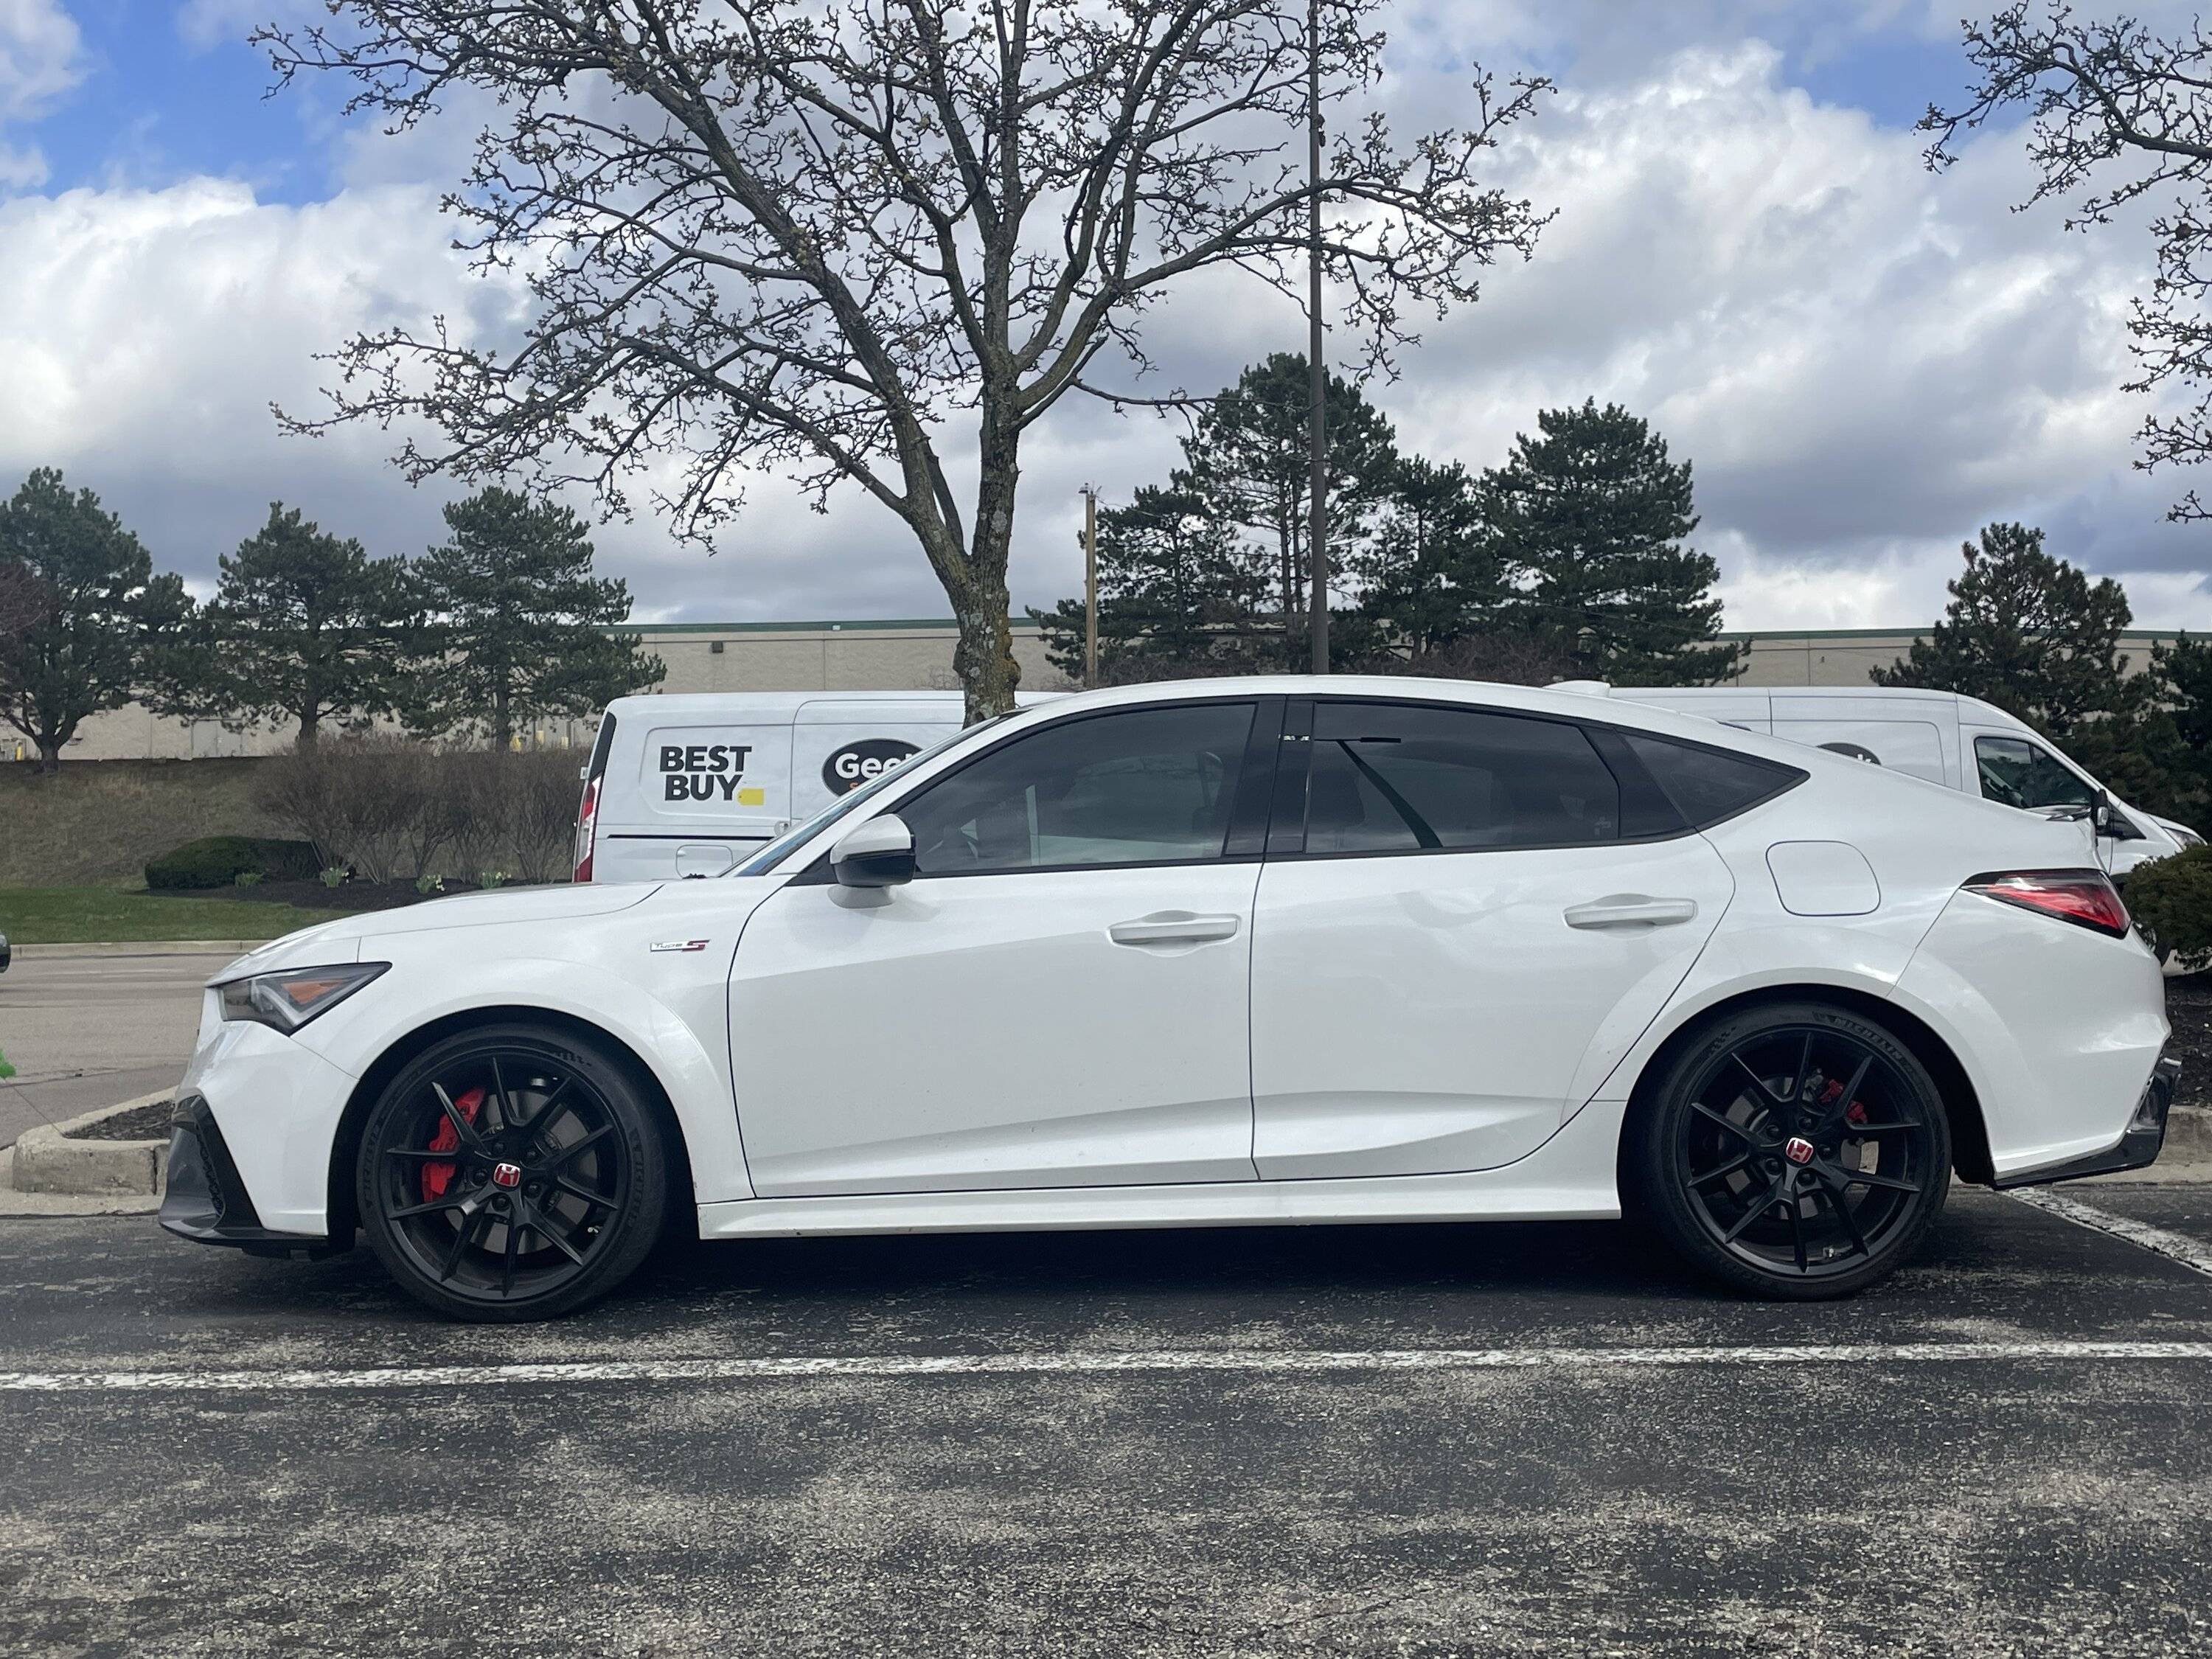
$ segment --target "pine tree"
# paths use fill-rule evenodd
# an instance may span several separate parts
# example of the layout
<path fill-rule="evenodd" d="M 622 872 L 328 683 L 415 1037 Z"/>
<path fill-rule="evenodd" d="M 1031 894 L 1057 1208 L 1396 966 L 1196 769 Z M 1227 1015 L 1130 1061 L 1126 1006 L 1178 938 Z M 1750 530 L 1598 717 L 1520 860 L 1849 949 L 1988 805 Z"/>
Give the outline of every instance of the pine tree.
<path fill-rule="evenodd" d="M 625 582 L 592 576 L 593 550 L 582 520 L 566 507 L 494 486 L 443 510 L 450 538 L 414 562 L 416 601 L 428 619 L 401 712 L 410 729 L 424 735 L 477 731 L 505 748 L 519 729 L 536 719 L 584 717 L 613 698 L 658 681 L 666 672 L 660 660 L 641 652 L 637 635 L 614 632 L 628 617 L 631 604 Z"/>
<path fill-rule="evenodd" d="M 260 530 L 221 559 L 217 594 L 199 611 L 187 646 L 168 654 L 159 704 L 170 713 L 222 719 L 234 730 L 263 721 L 289 720 L 301 746 L 314 746 L 325 721 L 360 724 L 395 707 L 410 628 L 411 595 L 404 559 L 370 559 L 358 539 L 341 539 L 278 501 Z"/>
<path fill-rule="evenodd" d="M 1212 402 L 1183 445 L 1185 463 L 1174 475 L 1175 486 L 1204 500 L 1212 516 L 1242 531 L 1249 582 L 1266 583 L 1280 643 L 1271 666 L 1303 667 L 1310 659 L 1310 388 L 1308 361 L 1303 354 L 1278 353 L 1251 367 Z M 1324 493 L 1334 592 L 1346 590 L 1364 558 L 1376 520 L 1396 479 L 1401 464 L 1391 425 L 1353 384 L 1333 374 L 1328 380 Z"/>
<path fill-rule="evenodd" d="M 1267 583 L 1231 526 L 1212 514 L 1206 500 L 1188 488 L 1142 486 L 1127 507 L 1102 509 L 1098 514 L 1099 678 L 1106 684 L 1213 673 L 1252 672 L 1278 647 L 1279 622 L 1267 621 Z M 1085 610 L 1081 599 L 1063 599 L 1052 611 L 1029 611 L 1043 632 L 1050 660 L 1072 679 L 1081 680 L 1085 668 Z"/>
<path fill-rule="evenodd" d="M 1501 627 L 1510 595 L 1498 538 L 1485 517 L 1474 479 L 1458 462 L 1440 465 L 1416 456 L 1402 459 L 1357 572 L 1364 583 L 1359 611 L 1379 632 L 1415 659 L 1431 659 L 1462 641 L 1492 634 Z"/>
<path fill-rule="evenodd" d="M 1498 538 L 1499 556 L 1516 576 L 1523 596 L 1514 608 L 1522 625 L 1586 676 L 1624 684 L 1698 684 L 1723 681 L 1741 672 L 1746 647 L 1717 641 L 1722 606 L 1710 592 L 1719 573 L 1713 559 L 1681 544 L 1696 527 L 1690 463 L 1671 463 L 1666 443 L 1641 419 L 1615 404 L 1601 409 L 1590 399 L 1580 408 L 1540 411 L 1538 438 L 1519 435 L 1507 465 L 1482 475 L 1483 509 Z"/>
<path fill-rule="evenodd" d="M 1929 639 L 1916 641 L 1905 659 L 1870 676 L 1877 684 L 1953 690 L 1993 702 L 2062 743 L 2070 743 L 2091 726 L 2142 713 L 2150 689 L 2148 680 L 2125 677 L 2129 660 L 2118 648 L 2132 615 L 2121 585 L 2109 578 L 2096 579 L 2045 551 L 2042 530 L 2000 522 L 1982 530 L 1978 544 L 1964 544 L 1965 571 L 1947 585 L 1951 599 Z"/>
<path fill-rule="evenodd" d="M 39 469 L 0 509 L 0 588 L 5 591 L 9 619 L 0 629 L 0 716 L 36 746 L 42 771 L 52 774 L 82 721 L 94 714 L 124 705 L 143 687 L 150 653 L 184 624 L 191 603 L 176 574 L 154 575 L 148 551 L 88 489 L 70 493 L 58 470 Z"/>

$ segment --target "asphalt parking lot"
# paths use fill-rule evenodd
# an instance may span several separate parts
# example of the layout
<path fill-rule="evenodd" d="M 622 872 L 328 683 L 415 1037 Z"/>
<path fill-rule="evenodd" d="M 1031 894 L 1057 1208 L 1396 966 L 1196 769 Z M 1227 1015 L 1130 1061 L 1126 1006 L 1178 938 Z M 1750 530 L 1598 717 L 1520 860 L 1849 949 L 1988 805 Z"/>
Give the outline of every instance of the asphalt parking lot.
<path fill-rule="evenodd" d="M 1709 1292 L 1620 1226 L 1564 1224 L 802 1241 L 677 1251 L 612 1303 L 555 1326 L 495 1329 L 441 1324 L 398 1297 L 365 1253 L 319 1264 L 264 1262 L 166 1241 L 146 1218 L 0 1222 L 0 1644 L 11 1652 L 992 1654 L 2205 1653 L 2212 1631 L 2212 1188 L 2096 1186 L 2069 1192 L 2199 1267 L 2001 1196 L 1961 1192 L 1922 1261 L 1856 1303 L 1814 1308 L 1742 1303 Z"/>
<path fill-rule="evenodd" d="M 10 1145 L 24 1130 L 174 1085 L 189 1060 L 200 1011 L 199 987 L 234 954 L 19 956 L 0 981 L 0 1045 L 18 1075 L 0 1082 L 0 1148 Z"/>

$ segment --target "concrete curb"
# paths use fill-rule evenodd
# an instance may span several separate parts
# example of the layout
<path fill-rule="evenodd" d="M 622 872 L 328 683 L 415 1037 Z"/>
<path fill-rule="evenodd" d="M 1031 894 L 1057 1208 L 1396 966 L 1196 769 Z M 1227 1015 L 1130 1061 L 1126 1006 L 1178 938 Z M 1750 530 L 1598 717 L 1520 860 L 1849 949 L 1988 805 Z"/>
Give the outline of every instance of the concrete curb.
<path fill-rule="evenodd" d="M 172 1097 L 173 1090 L 164 1090 L 55 1123 L 27 1130 L 12 1148 L 9 1186 L 18 1194 L 100 1198 L 158 1196 L 166 1171 L 167 1139 L 125 1141 L 70 1139 L 69 1131 L 87 1127 L 111 1115 Z"/>
<path fill-rule="evenodd" d="M 179 956 L 183 955 L 238 955 L 258 948 L 270 940 L 229 940 L 226 939 L 72 943 L 69 944 L 17 944 L 12 953 L 17 960 Z"/>

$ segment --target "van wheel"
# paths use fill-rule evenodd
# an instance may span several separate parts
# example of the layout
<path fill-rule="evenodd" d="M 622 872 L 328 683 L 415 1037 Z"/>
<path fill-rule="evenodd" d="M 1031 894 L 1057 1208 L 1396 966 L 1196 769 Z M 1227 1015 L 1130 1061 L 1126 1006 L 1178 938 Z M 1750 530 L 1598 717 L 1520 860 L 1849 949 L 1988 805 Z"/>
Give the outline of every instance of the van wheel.
<path fill-rule="evenodd" d="M 1847 1296 L 1885 1278 L 1913 1255 L 1942 1212 L 1950 1182 L 1950 1134 L 1939 1091 L 1916 1057 L 1882 1027 L 1832 1005 L 1808 1002 L 1759 1007 L 1720 1020 L 1676 1059 L 1632 1127 L 1627 1170 L 1644 1213 L 1693 1265 L 1735 1288 L 1774 1299 L 1809 1300 Z"/>
<path fill-rule="evenodd" d="M 366 1120 L 356 1176 L 359 1213 L 369 1243 L 394 1279 L 416 1298 L 455 1318 L 482 1322 L 546 1319 L 576 1310 L 611 1291 L 636 1268 L 659 1239 L 667 1206 L 667 1146 L 654 1108 L 623 1066 L 596 1048 L 552 1028 L 519 1023 L 465 1031 L 432 1046 L 404 1069 L 380 1096 Z"/>

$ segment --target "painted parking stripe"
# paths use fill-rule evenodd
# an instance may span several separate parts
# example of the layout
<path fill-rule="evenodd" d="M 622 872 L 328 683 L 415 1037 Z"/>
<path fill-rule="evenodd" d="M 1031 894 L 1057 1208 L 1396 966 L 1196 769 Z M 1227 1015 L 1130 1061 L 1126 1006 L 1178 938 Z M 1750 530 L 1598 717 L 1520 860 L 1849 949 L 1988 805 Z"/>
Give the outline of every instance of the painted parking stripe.
<path fill-rule="evenodd" d="M 2110 1212 L 2039 1187 L 2012 1190 L 2007 1195 L 2017 1201 L 2084 1227 L 2114 1237 L 2174 1261 L 2207 1276 L 2212 1276 L 2212 1247 L 2184 1235 Z"/>
<path fill-rule="evenodd" d="M 1250 1350 L 1073 1351 L 951 1355 L 804 1356 L 343 1369 L 0 1371 L 0 1394 L 127 1391 L 190 1394 L 227 1391 L 314 1392 L 554 1384 L 660 1382 L 699 1384 L 829 1378 L 900 1378 L 1165 1373 L 1296 1374 L 1617 1369 L 1717 1366 L 1759 1367 L 2028 1362 L 2212 1362 L 2212 1341 L 2024 1340 L 1827 1345 L 1550 1347 L 1333 1352 Z"/>

